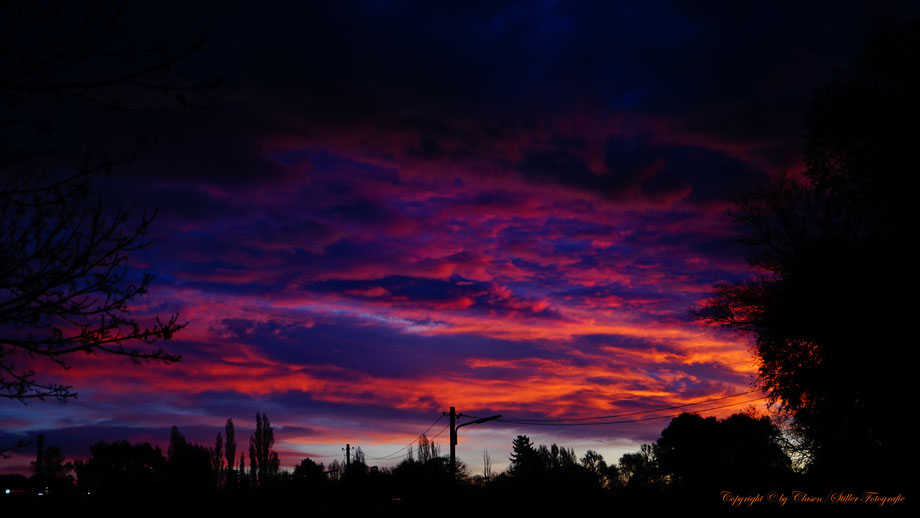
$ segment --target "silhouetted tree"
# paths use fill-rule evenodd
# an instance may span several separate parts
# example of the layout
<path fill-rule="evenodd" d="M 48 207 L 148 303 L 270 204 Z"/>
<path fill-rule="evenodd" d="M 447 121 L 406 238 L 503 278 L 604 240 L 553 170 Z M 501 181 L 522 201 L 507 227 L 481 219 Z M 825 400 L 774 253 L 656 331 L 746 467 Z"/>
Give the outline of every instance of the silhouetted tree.
<path fill-rule="evenodd" d="M 365 457 L 361 448 L 358 446 L 353 448 L 351 456 L 351 462 L 344 467 L 343 476 L 343 480 L 353 484 L 354 483 L 359 480 L 363 482 L 367 475 L 369 469 L 365 461 Z"/>
<path fill-rule="evenodd" d="M 224 457 L 223 459 L 224 451 L 224 447 L 222 434 L 219 431 L 216 436 L 215 446 L 211 453 L 211 457 L 212 467 L 214 471 L 215 479 L 215 484 L 219 487 L 222 483 L 224 474 L 223 467 Z"/>
<path fill-rule="evenodd" d="M 365 456 L 360 446 L 356 446 L 354 449 L 352 462 L 359 464 L 366 464 L 365 460 Z"/>
<path fill-rule="evenodd" d="M 167 454 L 166 473 L 168 481 L 176 490 L 188 492 L 205 490 L 213 486 L 212 454 L 210 448 L 189 442 L 175 425 L 170 429 L 170 441 Z"/>
<path fill-rule="evenodd" d="M 58 488 L 72 486 L 74 481 L 72 476 L 73 464 L 65 461 L 63 453 L 60 447 L 55 446 L 45 447 L 45 435 L 39 433 L 37 438 L 36 459 L 32 464 L 34 474 L 32 479 L 35 485 L 41 488 L 47 487 L 52 488 Z"/>
<path fill-rule="evenodd" d="M 252 435 L 250 436 L 249 453 L 249 459 L 250 465 L 248 475 L 249 486 L 254 487 L 258 485 L 258 463 L 256 449 Z"/>
<path fill-rule="evenodd" d="M 334 480 L 340 480 L 345 470 L 344 464 L 337 459 L 334 459 L 329 465 L 327 471 L 328 475 Z"/>
<path fill-rule="evenodd" d="M 323 483 L 326 479 L 325 474 L 324 465 L 315 463 L 311 458 L 304 458 L 294 469 L 292 476 L 294 480 L 315 486 Z"/>
<path fill-rule="evenodd" d="M 402 500 L 417 509 L 424 509 L 438 500 L 445 493 L 450 491 L 454 486 L 454 479 L 451 474 L 449 459 L 441 456 L 427 456 L 425 461 L 417 460 L 408 458 L 393 468 L 392 473 L 395 490 Z M 465 480 L 468 476 L 468 467 L 458 459 L 457 461 L 456 480 Z M 433 442 L 429 441 L 427 449 L 430 453 Z"/>
<path fill-rule="evenodd" d="M 440 447 L 433 441 L 429 440 L 425 434 L 422 434 L 418 440 L 418 447 L 417 451 L 418 461 L 423 464 L 428 462 L 430 460 L 440 457 Z"/>
<path fill-rule="evenodd" d="M 273 450 L 274 440 L 274 434 L 267 415 L 256 413 L 256 431 L 250 438 L 250 482 L 255 485 L 267 485 L 278 475 L 280 465 L 278 454 Z"/>
<path fill-rule="evenodd" d="M 618 463 L 618 469 L 623 485 L 634 488 L 650 488 L 662 485 L 665 481 L 658 464 L 656 447 L 650 444 L 642 444 L 638 453 L 629 453 L 622 455 Z"/>
<path fill-rule="evenodd" d="M 512 442 L 512 451 L 510 459 L 511 463 L 508 470 L 513 477 L 528 477 L 540 471 L 540 465 L 541 461 L 536 449 L 528 436 L 524 435 L 518 435 Z"/>
<path fill-rule="evenodd" d="M 41 481 L 44 477 L 44 469 L 45 445 L 45 438 L 44 434 L 38 433 L 36 440 L 36 459 L 32 464 L 34 476 Z"/>
<path fill-rule="evenodd" d="M 809 117 L 805 156 L 805 184 L 785 177 L 738 203 L 732 215 L 741 228 L 743 242 L 750 247 L 749 261 L 755 273 L 753 280 L 717 285 L 713 296 L 693 311 L 698 319 L 753 335 L 760 364 L 760 386 L 791 418 L 812 458 L 811 474 L 848 483 L 887 480 L 899 484 L 903 479 L 901 472 L 917 458 L 916 444 L 905 425 L 903 410 L 911 405 L 911 362 L 899 361 L 920 338 L 920 328 L 914 324 L 920 303 L 920 275 L 913 255 L 905 252 L 905 246 L 918 234 L 920 197 L 914 144 L 920 125 L 920 23 L 888 22 L 872 35 L 856 68 L 818 91 Z"/>
<path fill-rule="evenodd" d="M 593 450 L 588 449 L 581 460 L 581 464 L 592 477 L 598 486 L 606 488 L 611 487 L 619 482 L 619 475 L 617 467 L 608 465 L 601 454 Z"/>
<path fill-rule="evenodd" d="M 83 158 L 65 156 L 69 147 L 80 147 L 80 139 L 92 141 L 92 121 L 102 107 L 107 114 L 163 105 L 164 97 L 169 104 L 190 105 L 186 90 L 200 86 L 183 83 L 172 68 L 202 48 L 203 40 L 177 51 L 160 43 L 126 42 L 128 31 L 122 24 L 126 1 L 109 2 L 0 2 L 0 179 L 0 397 L 17 399 L 54 397 L 62 400 L 76 396 L 73 387 L 37 377 L 35 358 L 50 361 L 67 370 L 75 353 L 121 355 L 136 361 L 177 362 L 181 357 L 153 344 L 168 339 L 183 326 L 174 315 L 162 321 L 157 317 L 145 324 L 131 315 L 130 308 L 146 292 L 153 278 L 152 274 L 134 275 L 127 266 L 128 253 L 148 245 L 145 235 L 154 216 L 135 213 L 127 207 L 111 210 L 92 194 L 94 177 L 138 159 L 146 145 L 141 141 L 121 155 L 86 152 Z M 85 111 L 78 131 L 62 132 L 63 118 L 76 116 L 74 110 Z"/>
<path fill-rule="evenodd" d="M 720 421 L 713 417 L 703 418 L 695 414 L 684 413 L 673 419 L 661 433 L 661 437 L 656 443 L 655 450 L 658 467 L 665 478 L 672 484 L 692 487 L 709 486 L 717 488 L 753 489 L 770 487 L 782 482 L 791 474 L 791 464 L 780 444 L 780 432 L 767 417 L 756 418 L 743 414 L 736 414 Z"/>
<path fill-rule="evenodd" d="M 72 482 L 72 477 L 69 475 L 73 468 L 71 463 L 66 461 L 61 448 L 57 446 L 51 446 L 46 448 L 44 453 L 43 476 L 46 480 L 50 481 L 67 482 Z"/>
<path fill-rule="evenodd" d="M 143 237 L 152 219 L 144 216 L 132 226 L 130 212 L 123 210 L 106 219 L 103 206 L 89 198 L 86 184 L 74 180 L 63 184 L 31 177 L 19 180 L 7 180 L 0 188 L 0 348 L 0 397 L 15 398 L 74 397 L 71 387 L 37 380 L 28 358 L 45 357 L 65 369 L 69 368 L 68 357 L 75 353 L 105 353 L 126 356 L 134 360 L 153 360 L 170 363 L 181 359 L 160 348 L 135 348 L 126 344 L 151 344 L 170 337 L 184 325 L 177 323 L 177 315 L 145 327 L 130 316 L 129 305 L 135 298 L 146 293 L 153 276 L 145 273 L 137 282 L 132 282 L 124 265 L 128 253 L 149 244 Z"/>
<path fill-rule="evenodd" d="M 227 463 L 227 471 L 226 475 L 227 485 L 232 488 L 236 486 L 237 475 L 234 470 L 234 465 L 236 452 L 235 429 L 231 418 L 228 418 L 225 428 L 226 441 L 225 444 L 225 455 Z"/>
<path fill-rule="evenodd" d="M 559 446 L 555 444 L 534 446 L 530 438 L 524 435 L 518 435 L 512 442 L 511 463 L 508 470 L 493 479 L 486 487 L 489 492 L 495 491 L 495 497 L 498 501 L 511 503 L 511 507 L 504 509 L 503 513 L 538 515 L 564 513 L 575 501 L 583 509 L 594 507 L 601 492 L 601 485 L 590 471 L 579 463 L 573 449 Z"/>
<path fill-rule="evenodd" d="M 245 459 L 245 455 L 241 452 L 239 465 L 238 480 L 240 487 L 249 487 L 250 485 L 251 473 L 248 475 L 246 471 Z"/>
<path fill-rule="evenodd" d="M 87 461 L 75 463 L 78 485 L 82 490 L 110 494 L 122 494 L 126 492 L 147 491 L 155 489 L 162 483 L 166 461 L 159 447 L 153 447 L 148 443 L 132 445 L 126 441 L 109 442 L 101 441 L 90 447 L 91 456 Z"/>
<path fill-rule="evenodd" d="M 548 449 L 545 445 L 540 445 L 537 449 L 537 453 L 541 461 L 544 470 L 562 474 L 570 474 L 576 471 L 579 466 L 573 449 L 569 448 L 561 447 L 553 443 Z"/>

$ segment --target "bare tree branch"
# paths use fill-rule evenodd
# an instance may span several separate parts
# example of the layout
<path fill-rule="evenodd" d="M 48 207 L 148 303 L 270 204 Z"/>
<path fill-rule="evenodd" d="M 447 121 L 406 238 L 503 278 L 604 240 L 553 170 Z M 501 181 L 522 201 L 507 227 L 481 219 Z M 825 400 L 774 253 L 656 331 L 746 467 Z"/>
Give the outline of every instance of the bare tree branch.
<path fill-rule="evenodd" d="M 169 364 L 182 360 L 159 345 L 185 326 L 175 314 L 143 325 L 132 315 L 131 305 L 147 292 L 154 275 L 132 271 L 127 265 L 128 255 L 151 244 L 146 235 L 156 214 L 140 214 L 132 207 L 112 207 L 92 193 L 93 181 L 116 168 L 131 165 L 147 148 L 141 135 L 132 149 L 119 155 L 89 154 L 69 169 L 47 160 L 57 150 L 42 137 L 54 133 L 57 102 L 86 108 L 125 112 L 172 105 L 195 108 L 200 105 L 188 97 L 190 92 L 213 86 L 216 81 L 187 82 L 176 68 L 204 48 L 206 36 L 174 48 L 162 43 L 129 42 L 124 19 L 134 6 L 128 0 L 100 0 L 96 1 L 3 2 L 0 6 L 0 127 L 0 397 L 22 400 L 53 398 L 63 401 L 76 396 L 72 386 L 48 381 L 34 369 L 44 360 L 69 370 L 71 354 L 79 353 L 124 356 L 135 362 L 151 361 Z"/>

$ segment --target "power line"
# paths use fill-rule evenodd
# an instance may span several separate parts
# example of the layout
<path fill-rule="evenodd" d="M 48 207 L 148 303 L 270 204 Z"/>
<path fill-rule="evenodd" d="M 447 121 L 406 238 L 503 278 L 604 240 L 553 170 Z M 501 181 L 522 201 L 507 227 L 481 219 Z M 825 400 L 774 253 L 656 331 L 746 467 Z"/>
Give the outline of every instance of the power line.
<path fill-rule="evenodd" d="M 441 429 L 436 435 L 431 438 L 432 440 L 436 438 L 448 428 L 449 428 L 449 425 L 447 425 Z"/>
<path fill-rule="evenodd" d="M 673 414 L 669 415 L 649 417 L 645 418 L 614 421 L 592 422 L 569 423 L 553 422 L 539 422 L 523 421 L 507 419 L 498 419 L 497 421 L 513 424 L 532 426 L 584 426 L 599 425 L 618 424 L 647 421 L 659 419 L 672 418 L 677 417 L 682 414 Z M 767 399 L 767 396 L 761 397 L 710 408 L 698 410 L 697 412 L 706 412 Z"/>
<path fill-rule="evenodd" d="M 578 418 L 533 419 L 518 419 L 513 421 L 521 423 L 525 422 L 529 423 L 552 422 L 575 421 L 582 421 L 606 419 L 610 419 L 652 413 L 705 404 L 713 402 L 732 398 L 756 392 L 756 389 L 711 399 L 685 404 L 640 411 L 610 415 Z M 509 423 L 510 419 L 498 419 Z M 465 414 L 469 417 L 475 418 L 476 416 Z"/>
<path fill-rule="evenodd" d="M 385 457 L 368 457 L 365 455 L 366 458 L 377 460 L 394 460 L 410 456 L 408 451 L 405 453 L 401 453 L 398 455 L 393 456 L 392 454 Z M 437 437 L 443 433 L 451 426 L 449 424 L 444 426 L 440 431 L 432 436 L 429 440 L 433 440 L 439 438 Z M 415 443 L 418 439 L 422 439 L 420 434 L 417 439 L 406 446 L 410 446 Z M 431 427 L 428 428 L 431 429 Z"/>
<path fill-rule="evenodd" d="M 443 418 L 443 415 L 439 415 L 437 419 L 424 431 L 417 437 L 412 441 L 406 445 L 392 453 L 381 457 L 375 457 L 364 454 L 365 458 L 375 460 L 389 460 L 390 457 L 397 458 L 403 455 L 396 455 L 401 451 L 406 449 L 410 447 L 415 443 L 432 428 Z"/>
<path fill-rule="evenodd" d="M 740 396 L 756 392 L 755 390 L 748 391 L 692 403 L 641 411 L 603 416 L 597 416 L 578 418 L 537 419 L 496 419 L 496 421 L 512 424 L 539 426 L 581 426 L 619 424 L 646 421 L 676 417 L 681 414 L 676 414 L 636 419 L 596 422 L 569 422 L 573 421 L 593 421 L 639 415 L 695 406 Z M 403 450 L 407 450 L 433 428 L 444 416 L 440 414 L 437 419 L 412 441 L 399 449 L 387 455 L 376 457 L 364 454 L 365 458 L 373 460 L 394 460 L 408 455 L 409 451 L 400 455 Z M 739 402 L 699 410 L 696 412 L 706 412 L 758 401 L 768 398 L 764 396 Z M 450 426 L 446 425 L 435 435 L 431 439 L 437 438 Z M 467 416 L 478 420 L 477 416 L 465 414 Z"/>

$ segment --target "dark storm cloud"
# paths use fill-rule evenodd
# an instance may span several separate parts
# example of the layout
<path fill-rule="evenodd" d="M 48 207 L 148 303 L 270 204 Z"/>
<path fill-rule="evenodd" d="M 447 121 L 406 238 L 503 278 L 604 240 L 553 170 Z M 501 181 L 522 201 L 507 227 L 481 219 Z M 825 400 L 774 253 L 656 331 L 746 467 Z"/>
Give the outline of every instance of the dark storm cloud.
<path fill-rule="evenodd" d="M 646 138 L 635 136 L 626 138 L 611 137 L 606 140 L 605 151 L 606 165 L 612 174 L 628 177 L 628 184 L 639 186 L 643 194 L 651 196 L 666 195 L 690 188 L 688 200 L 693 203 L 703 203 L 724 200 L 744 192 L 766 180 L 767 176 L 761 171 L 754 170 L 747 164 L 714 150 L 698 147 L 653 144 Z"/>
<path fill-rule="evenodd" d="M 360 280 L 331 280 L 306 284 L 304 289 L 324 293 L 339 293 L 358 298 L 366 298 L 397 305 L 429 305 L 435 307 L 442 305 L 446 308 L 465 309 L 493 313 L 517 313 L 523 318 L 536 318 L 555 319 L 561 317 L 552 307 L 543 307 L 513 294 L 509 291 L 492 283 L 471 281 L 456 274 L 445 280 L 396 275 L 378 279 Z"/>
<path fill-rule="evenodd" d="M 529 151 L 517 165 L 527 178 L 535 182 L 554 183 L 596 193 L 614 199 L 623 199 L 640 195 L 654 198 L 680 196 L 692 203 L 707 203 L 724 201 L 745 192 L 766 181 L 767 175 L 745 163 L 716 150 L 695 146 L 656 144 L 645 136 L 635 135 L 630 137 L 612 136 L 607 138 L 604 146 L 606 171 L 594 171 L 579 157 L 561 143 L 547 149 Z"/>
<path fill-rule="evenodd" d="M 759 140 L 765 164 L 786 164 L 798 151 L 796 144 L 810 93 L 834 68 L 850 60 L 878 8 L 861 2 L 785 3 L 768 7 L 730 1 L 703 6 L 664 1 L 636 3 L 562 3 L 545 1 L 460 4 L 352 2 L 275 3 L 258 10 L 232 4 L 162 4 L 161 9 L 145 9 L 141 33 L 152 31 L 161 16 L 180 35 L 210 34 L 206 57 L 196 57 L 192 78 L 224 76 L 222 87 L 196 94 L 209 109 L 193 117 L 175 113 L 147 121 L 154 148 L 135 171 L 171 178 L 197 178 L 224 185 L 245 185 L 284 177 L 284 170 L 266 160 L 257 143 L 274 135 L 296 135 L 316 141 L 356 126 L 413 134 L 406 154 L 429 161 L 471 153 L 485 142 L 509 139 L 508 127 L 525 128 L 527 119 L 552 117 L 576 106 L 590 106 L 599 113 L 629 113 L 637 117 L 666 115 L 686 130 L 730 140 Z M 557 179 L 565 185 L 616 192 L 634 183 L 636 170 L 590 171 L 569 148 L 531 149 L 520 164 L 527 175 L 539 180 Z M 722 156 L 698 157 L 690 150 L 658 150 L 675 161 L 690 155 L 706 172 L 695 171 L 696 183 L 688 180 L 686 171 L 673 168 L 642 184 L 649 194 L 671 192 L 671 181 L 694 184 L 693 201 L 708 201 L 724 194 L 721 188 L 706 190 L 701 173 L 713 181 L 730 178 L 728 189 L 748 184 L 727 171 L 746 172 Z M 476 121 L 463 130 L 455 121 L 459 118 Z M 908 3 L 894 2 L 902 10 L 917 10 Z"/>
<path fill-rule="evenodd" d="M 265 322 L 236 319 L 225 319 L 216 331 L 223 336 L 255 345 L 271 358 L 289 365 L 346 365 L 349 370 L 330 369 L 314 373 L 317 378 L 340 381 L 358 381 L 357 374 L 403 378 L 461 372 L 490 380 L 488 372 L 471 371 L 463 365 L 465 359 L 471 357 L 485 357 L 500 360 L 509 360 L 526 356 L 544 359 L 559 359 L 563 354 L 548 348 L 534 347 L 532 343 L 484 337 L 473 334 L 462 334 L 443 336 L 428 336 L 402 332 L 388 325 L 373 325 L 353 318 L 332 316 L 317 316 L 314 323 L 307 327 L 298 322 L 276 320 Z M 418 322 L 422 327 L 428 323 Z"/>

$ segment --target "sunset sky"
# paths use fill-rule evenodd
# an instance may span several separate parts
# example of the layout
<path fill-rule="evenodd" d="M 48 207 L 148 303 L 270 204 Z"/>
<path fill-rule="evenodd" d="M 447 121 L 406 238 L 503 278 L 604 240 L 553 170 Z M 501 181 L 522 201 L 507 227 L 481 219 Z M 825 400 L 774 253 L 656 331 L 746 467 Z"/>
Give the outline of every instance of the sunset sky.
<path fill-rule="evenodd" d="M 691 322 L 687 310 L 707 296 L 713 284 L 750 275 L 726 212 L 733 198 L 781 172 L 800 173 L 804 119 L 812 91 L 855 60 L 873 18 L 883 12 L 876 2 L 825 2 L 823 7 L 781 3 L 634 2 L 620 6 L 582 2 L 406 2 L 367 1 L 318 6 L 273 4 L 214 8 L 154 2 L 126 19 L 143 33 L 178 40 L 207 31 L 206 52 L 185 63 L 197 74 L 223 76 L 223 85 L 197 94 L 207 109 L 143 115 L 152 147 L 141 160 L 96 184 L 106 201 L 133 203 L 139 210 L 159 208 L 148 248 L 132 254 L 132 268 L 156 274 L 150 294 L 134 302 L 140 320 L 177 313 L 189 325 L 165 346 L 184 357 L 178 365 L 144 364 L 97 355 L 74 358 L 69 372 L 48 365 L 43 378 L 74 385 L 80 398 L 66 403 L 4 401 L 0 407 L 0 439 L 5 444 L 42 432 L 70 458 L 87 456 L 93 441 L 123 439 L 166 445 L 171 425 L 208 447 L 229 416 L 236 423 L 239 452 L 246 449 L 257 411 L 270 417 L 283 467 L 308 456 L 324 464 L 342 458 L 345 443 L 360 447 L 368 457 L 384 457 L 410 442 L 452 405 L 465 414 L 525 419 L 614 415 L 706 401 L 751 390 L 756 366 L 746 339 Z M 477 474 L 487 447 L 495 470 L 505 469 L 514 436 L 604 453 L 608 463 L 656 438 L 668 419 L 595 426 L 529 426 L 498 422 L 462 428 L 458 454 Z M 78 123 L 102 148 L 115 130 L 100 119 Z M 0 472 L 28 472 L 31 448 L 0 464 Z M 761 397 L 755 392 L 687 409 L 704 409 Z M 726 416 L 749 403 L 703 414 Z M 400 457 L 367 463 L 392 467 Z M 429 437 L 447 425 L 444 418 L 430 429 Z M 448 452 L 446 431 L 435 440 Z M 634 418 L 672 415 L 674 410 Z"/>

